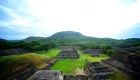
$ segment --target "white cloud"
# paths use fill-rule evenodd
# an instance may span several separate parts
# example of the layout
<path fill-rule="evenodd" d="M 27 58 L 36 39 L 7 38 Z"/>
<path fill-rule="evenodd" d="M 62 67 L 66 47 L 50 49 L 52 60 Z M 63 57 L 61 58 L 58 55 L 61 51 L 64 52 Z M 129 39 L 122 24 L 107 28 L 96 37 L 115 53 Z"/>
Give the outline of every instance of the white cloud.
<path fill-rule="evenodd" d="M 37 15 L 39 19 L 43 21 L 43 23 L 41 23 L 41 30 L 44 30 L 44 28 L 46 32 L 55 33 L 56 31 L 67 30 L 72 30 L 79 31 L 87 35 L 101 37 L 110 37 L 114 34 L 123 29 L 130 27 L 140 21 L 140 15 L 139 17 L 140 12 L 139 10 L 140 6 L 140 2 L 138 2 L 126 5 L 126 4 L 120 2 L 120 0 L 46 0 L 34 0 L 36 1 L 29 0 L 29 4 L 32 7 L 35 14 L 36 15 Z"/>
<path fill-rule="evenodd" d="M 28 8 L 27 10 L 22 8 L 20 9 L 22 10 L 26 12 L 26 11 L 32 15 L 34 15 L 32 17 L 26 16 L 28 17 L 19 17 L 23 15 L 15 16 L 15 15 L 11 13 L 11 15 L 16 19 L 11 22 L 11 23 L 15 25 L 24 25 L 33 28 L 38 31 L 37 35 L 43 36 L 47 36 L 44 34 L 52 34 L 59 31 L 70 30 L 78 31 L 84 34 L 89 36 L 104 37 L 112 37 L 117 34 L 122 30 L 132 27 L 133 27 L 133 25 L 140 22 L 140 1 L 133 2 L 132 0 L 127 0 L 129 1 L 123 0 L 27 0 Z M 37 21 L 35 20 L 33 19 L 37 19 Z"/>

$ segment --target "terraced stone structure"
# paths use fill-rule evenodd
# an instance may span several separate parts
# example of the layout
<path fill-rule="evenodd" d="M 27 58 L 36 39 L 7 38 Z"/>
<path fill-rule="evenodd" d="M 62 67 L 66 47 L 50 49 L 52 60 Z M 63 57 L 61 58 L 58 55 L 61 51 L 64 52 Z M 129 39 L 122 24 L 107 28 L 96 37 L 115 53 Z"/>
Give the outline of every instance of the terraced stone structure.
<path fill-rule="evenodd" d="M 72 48 L 68 48 L 62 49 L 56 57 L 56 58 L 61 59 L 79 59 L 80 57 L 80 56 L 77 51 L 77 50 L 71 47 Z"/>
<path fill-rule="evenodd" d="M 83 51 L 84 53 L 89 54 L 92 56 L 98 56 L 103 53 L 105 52 L 101 49 L 87 49 Z"/>
<path fill-rule="evenodd" d="M 113 71 L 113 69 L 109 69 L 111 68 L 105 66 L 98 62 L 92 63 L 87 61 L 87 63 L 84 69 L 84 73 L 86 74 L 80 75 L 63 75 L 62 71 L 58 70 L 40 70 L 38 71 L 29 78 L 28 80 L 110 80 L 108 76 L 106 75 L 115 73 Z"/>
<path fill-rule="evenodd" d="M 61 71 L 59 70 L 40 70 L 38 71 L 27 80 L 63 80 L 63 76 Z"/>
<path fill-rule="evenodd" d="M 51 59 L 47 59 L 45 62 L 47 65 L 40 70 L 50 70 L 50 69 L 57 61 L 57 59 L 53 58 L 49 58 Z"/>
<path fill-rule="evenodd" d="M 87 74 L 88 75 L 90 80 L 110 80 L 108 76 L 106 76 L 110 74 L 114 74 L 114 73 L 113 69 L 108 68 L 108 67 L 103 65 L 98 62 L 93 63 L 87 62 L 87 64 L 85 68 L 84 69 L 85 74 Z"/>
<path fill-rule="evenodd" d="M 127 52 L 128 53 L 124 52 L 119 53 L 121 52 L 117 53 L 114 57 L 113 55 L 111 58 L 104 60 L 101 61 L 106 64 L 116 68 L 126 75 L 133 78 L 135 80 L 139 80 L 140 78 L 140 56 L 136 54 L 130 54 Z"/>

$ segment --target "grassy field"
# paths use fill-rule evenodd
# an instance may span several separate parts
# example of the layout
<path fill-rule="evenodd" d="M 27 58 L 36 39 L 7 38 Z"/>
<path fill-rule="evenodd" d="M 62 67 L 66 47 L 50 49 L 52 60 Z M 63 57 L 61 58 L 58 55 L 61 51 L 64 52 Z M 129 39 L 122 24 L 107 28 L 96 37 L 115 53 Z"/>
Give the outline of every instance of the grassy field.
<path fill-rule="evenodd" d="M 44 51 L 40 51 L 35 53 L 42 55 L 43 56 L 49 57 L 47 58 L 54 57 L 61 51 L 57 49 L 51 49 L 53 50 Z"/>
<path fill-rule="evenodd" d="M 109 57 L 107 55 L 103 54 L 98 57 L 91 57 L 90 55 L 82 53 L 80 50 L 78 52 L 81 57 L 79 58 L 81 59 L 59 59 L 57 63 L 50 69 L 55 70 L 62 70 L 64 74 L 75 74 L 76 67 L 77 68 L 83 68 L 85 65 L 85 61 L 86 59 L 92 62 L 99 62 L 103 59 L 107 59 Z"/>
<path fill-rule="evenodd" d="M 85 61 L 77 59 L 59 59 L 57 63 L 50 69 L 55 70 L 63 70 L 61 71 L 65 74 L 75 74 L 75 69 L 78 68 L 83 68 L 85 64 Z"/>
<path fill-rule="evenodd" d="M 78 54 L 82 57 L 79 59 L 83 60 L 87 60 L 86 59 L 91 62 L 100 62 L 101 60 L 109 58 L 110 57 L 105 54 L 100 54 L 99 57 L 93 57 L 88 54 L 84 54 L 82 51 L 78 50 Z"/>

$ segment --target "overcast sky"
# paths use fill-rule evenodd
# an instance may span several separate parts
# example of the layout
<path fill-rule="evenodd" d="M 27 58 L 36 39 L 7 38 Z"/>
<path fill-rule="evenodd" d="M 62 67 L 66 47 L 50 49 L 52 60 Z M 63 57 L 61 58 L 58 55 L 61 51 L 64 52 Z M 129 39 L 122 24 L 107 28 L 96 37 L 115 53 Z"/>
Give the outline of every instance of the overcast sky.
<path fill-rule="evenodd" d="M 117 39 L 124 38 L 130 38 L 135 37 L 140 38 L 140 0 L 0 0 L 0 38 L 8 39 L 10 40 L 17 39 L 21 39 L 25 38 L 29 36 L 41 36 L 46 37 L 50 36 L 55 33 L 61 31 L 75 31 L 80 32 L 84 35 L 96 37 L 102 37 L 119 38 Z"/>

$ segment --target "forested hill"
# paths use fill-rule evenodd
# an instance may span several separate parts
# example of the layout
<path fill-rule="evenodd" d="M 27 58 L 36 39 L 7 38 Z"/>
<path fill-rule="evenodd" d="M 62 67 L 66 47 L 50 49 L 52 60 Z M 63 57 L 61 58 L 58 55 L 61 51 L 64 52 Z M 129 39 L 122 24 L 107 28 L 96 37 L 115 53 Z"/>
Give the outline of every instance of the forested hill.
<path fill-rule="evenodd" d="M 53 38 L 83 38 L 86 37 L 81 34 L 82 33 L 71 31 L 61 31 L 63 32 L 58 32 L 51 36 Z"/>
<path fill-rule="evenodd" d="M 91 48 L 99 48 L 106 45 L 106 46 L 110 45 L 108 46 L 117 47 L 140 47 L 140 38 L 133 38 L 129 39 L 119 40 L 108 38 L 101 38 L 91 37 L 85 36 L 78 32 L 68 31 L 62 31 L 64 32 L 60 32 L 56 33 L 50 37 L 45 38 L 43 37 L 29 37 L 23 40 L 19 41 L 9 41 L 2 39 L 0 39 L 0 50 L 6 49 L 17 48 L 22 48 L 30 51 L 39 50 L 43 50 L 41 49 L 46 50 L 52 48 L 54 48 L 58 46 L 71 45 L 77 45 L 86 47 Z"/>
<path fill-rule="evenodd" d="M 38 40 L 41 42 L 50 43 L 50 42 L 55 43 L 62 45 L 73 45 L 77 44 L 90 42 L 99 43 L 105 43 L 103 42 L 107 43 L 110 42 L 108 43 L 113 42 L 117 41 L 115 39 L 105 38 L 99 38 L 86 36 L 78 32 L 70 31 L 64 31 L 56 33 L 55 34 L 50 37 L 49 37 L 42 39 Z"/>
<path fill-rule="evenodd" d="M 123 47 L 136 46 L 140 45 L 140 40 L 139 38 L 135 38 L 120 40 L 108 38 L 102 38 L 92 37 L 86 36 L 78 32 L 70 31 L 61 31 L 63 32 L 58 32 L 53 35 L 49 37 L 43 38 L 45 37 L 29 37 L 24 40 L 25 41 L 38 41 L 44 43 L 53 43 L 59 45 L 78 45 L 84 43 L 88 43 L 103 44 L 108 44 L 114 46 L 119 46 Z"/>
<path fill-rule="evenodd" d="M 64 31 L 56 33 L 50 37 L 48 37 L 44 39 L 39 40 L 39 41 L 44 42 L 50 42 L 63 43 L 69 43 L 73 44 L 71 43 L 83 42 L 84 40 L 84 43 L 87 39 L 87 37 L 78 32 L 70 31 Z"/>
<path fill-rule="evenodd" d="M 44 37 L 37 37 L 32 36 L 25 38 L 24 41 L 37 41 L 41 39 L 44 39 Z"/>
<path fill-rule="evenodd" d="M 53 40 L 54 41 L 58 40 L 69 39 L 74 40 L 74 39 L 78 40 L 82 40 L 86 38 L 85 36 L 78 32 L 70 31 L 61 31 L 63 32 L 58 32 L 54 34 L 50 37 L 45 37 L 47 38 L 43 37 L 37 37 L 31 36 L 24 39 L 24 41 L 39 41 L 48 42 L 48 40 Z"/>

